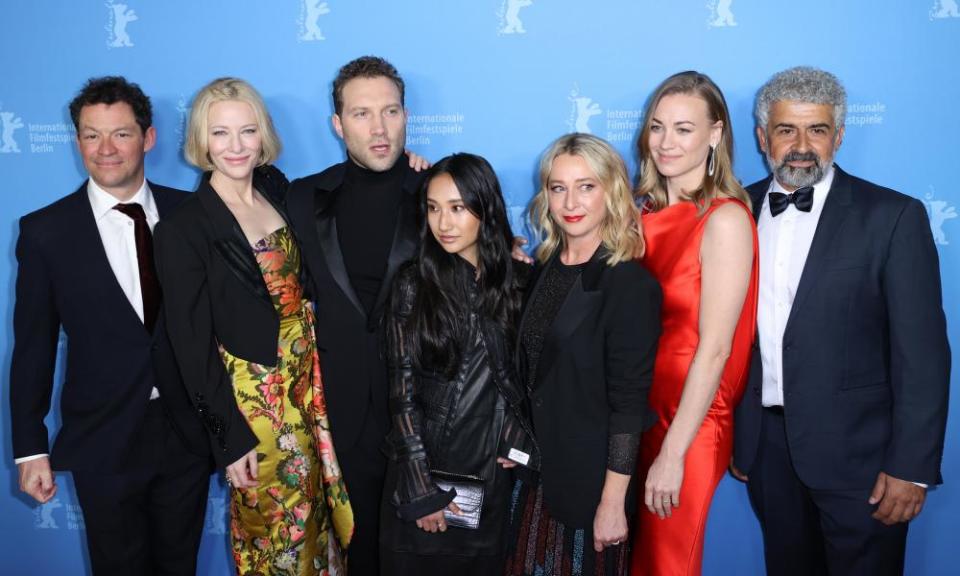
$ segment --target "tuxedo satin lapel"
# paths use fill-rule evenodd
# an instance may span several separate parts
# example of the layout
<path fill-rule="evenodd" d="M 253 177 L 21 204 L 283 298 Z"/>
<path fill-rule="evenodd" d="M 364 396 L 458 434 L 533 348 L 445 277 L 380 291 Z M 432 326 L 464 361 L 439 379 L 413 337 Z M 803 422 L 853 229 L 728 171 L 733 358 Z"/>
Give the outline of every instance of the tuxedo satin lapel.
<path fill-rule="evenodd" d="M 333 213 L 334 191 L 321 189 L 317 189 L 315 193 L 315 222 L 320 248 L 329 271 L 334 280 L 344 294 L 362 316 L 366 319 L 367 315 L 353 288 L 348 276 L 340 247 L 335 218 Z"/>
<path fill-rule="evenodd" d="M 824 205 L 798 285 L 797 290 L 785 329 L 785 336 L 788 334 L 795 319 L 820 276 L 824 261 L 834 250 L 835 240 L 852 208 L 852 192 L 849 180 L 839 168 L 835 168 L 834 180 Z"/>
<path fill-rule="evenodd" d="M 379 313 L 384 305 L 390 290 L 391 280 L 399 267 L 415 255 L 418 240 L 416 226 L 416 197 L 415 193 L 405 190 L 395 227 L 394 235 L 383 281 L 378 291 L 370 321 L 374 321 L 380 317 Z"/>
<path fill-rule="evenodd" d="M 135 323 L 141 327 L 144 335 L 149 335 L 142 321 L 121 287 L 107 257 L 92 208 L 87 194 L 86 183 L 75 194 L 77 219 L 77 231 L 71 252 L 86 269 L 89 276 L 98 279 L 104 291 L 104 301 L 115 308 L 120 316 L 127 318 L 127 323 Z"/>
<path fill-rule="evenodd" d="M 272 306 L 272 302 L 263 278 L 262 273 L 247 239 L 235 218 L 208 182 L 208 178 L 206 174 L 196 193 L 205 211 L 210 217 L 217 237 L 214 243 L 214 248 L 237 278 L 241 285 L 267 304 Z"/>
<path fill-rule="evenodd" d="M 582 273 L 574 283 L 557 314 L 545 338 L 542 351 L 539 357 L 536 373 L 536 382 L 543 382 L 545 377 L 556 364 L 555 359 L 559 352 L 559 344 L 567 339 L 586 318 L 596 313 L 601 302 L 602 293 L 595 291 L 585 291 L 584 286 L 584 278 Z"/>

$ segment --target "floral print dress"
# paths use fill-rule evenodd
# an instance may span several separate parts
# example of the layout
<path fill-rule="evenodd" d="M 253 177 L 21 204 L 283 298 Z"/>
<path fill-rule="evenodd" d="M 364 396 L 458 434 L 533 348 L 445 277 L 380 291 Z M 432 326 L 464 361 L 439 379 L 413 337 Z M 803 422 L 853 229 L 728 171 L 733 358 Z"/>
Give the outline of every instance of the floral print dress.
<path fill-rule="evenodd" d="M 309 302 L 302 299 L 303 290 L 298 278 L 300 253 L 289 228 L 283 227 L 260 240 L 252 247 L 267 288 L 280 319 L 277 366 L 264 366 L 235 357 L 221 347 L 220 354 L 232 382 L 236 400 L 258 440 L 259 485 L 250 489 L 232 488 L 231 493 L 231 535 L 233 556 L 239 575 L 329 576 L 345 573 L 342 557 L 353 533 L 353 514 L 333 447 L 325 403 L 314 331 L 314 317 Z"/>

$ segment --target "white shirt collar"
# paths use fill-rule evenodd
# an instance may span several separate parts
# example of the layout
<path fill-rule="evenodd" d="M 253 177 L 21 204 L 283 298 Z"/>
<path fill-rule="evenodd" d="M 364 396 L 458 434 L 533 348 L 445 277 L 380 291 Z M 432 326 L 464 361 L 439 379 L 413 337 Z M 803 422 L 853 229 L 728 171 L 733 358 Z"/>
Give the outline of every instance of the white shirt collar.
<path fill-rule="evenodd" d="M 96 220 L 99 221 L 113 209 L 116 205 L 120 203 L 117 198 L 107 192 L 102 188 L 90 177 L 87 186 L 88 195 L 94 214 Z M 155 217 L 157 213 L 152 194 L 147 183 L 146 178 L 134 196 L 124 203 L 139 203 L 143 208 L 146 215 Z"/>

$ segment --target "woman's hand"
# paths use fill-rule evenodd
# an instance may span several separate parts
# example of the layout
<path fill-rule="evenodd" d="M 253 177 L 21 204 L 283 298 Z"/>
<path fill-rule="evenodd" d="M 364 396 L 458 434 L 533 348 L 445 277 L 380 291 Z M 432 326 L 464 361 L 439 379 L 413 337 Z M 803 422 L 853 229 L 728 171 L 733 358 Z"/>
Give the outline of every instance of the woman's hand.
<path fill-rule="evenodd" d="M 601 552 L 607 547 L 618 545 L 626 541 L 628 534 L 627 522 L 623 502 L 609 502 L 602 499 L 596 511 L 593 526 L 594 551 Z"/>
<path fill-rule="evenodd" d="M 497 457 L 497 463 L 500 464 L 502 468 L 507 469 L 511 469 L 517 466 L 517 463 L 511 460 L 501 457 Z"/>
<path fill-rule="evenodd" d="M 256 450 L 252 450 L 238 460 L 226 467 L 225 474 L 227 484 L 237 488 L 250 488 L 258 486 L 257 478 L 258 472 L 258 463 Z"/>
<path fill-rule="evenodd" d="M 444 510 L 442 509 L 420 518 L 416 522 L 417 527 L 427 532 L 434 533 L 438 531 L 445 532 L 447 527 L 444 517 Z M 450 502 L 446 508 L 455 514 L 460 515 L 461 513 L 459 508 L 454 502 Z"/>
<path fill-rule="evenodd" d="M 649 469 L 646 480 L 644 502 L 650 512 L 657 514 L 661 519 L 671 516 L 672 508 L 679 507 L 680 503 L 679 494 L 682 483 L 684 471 L 684 458 L 669 456 L 662 449 Z"/>

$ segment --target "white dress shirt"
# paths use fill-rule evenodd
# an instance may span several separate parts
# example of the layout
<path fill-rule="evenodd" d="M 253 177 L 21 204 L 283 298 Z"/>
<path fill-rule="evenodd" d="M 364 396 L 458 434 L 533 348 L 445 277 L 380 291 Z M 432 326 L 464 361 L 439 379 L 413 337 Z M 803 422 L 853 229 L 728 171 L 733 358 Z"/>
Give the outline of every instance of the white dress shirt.
<path fill-rule="evenodd" d="M 118 200 L 89 179 L 87 187 L 88 197 L 107 259 L 118 283 L 130 304 L 143 322 L 143 303 L 140 280 L 134 226 L 134 222 L 130 217 L 113 208 L 118 204 Z M 125 203 L 138 203 L 143 207 L 148 225 L 152 231 L 159 218 L 154 199 L 145 179 L 136 194 Z M 36 454 L 15 459 L 15 463 L 18 464 L 46 456 L 48 454 Z M 154 387 L 149 395 L 151 400 L 159 398 L 159 391 Z"/>
<path fill-rule="evenodd" d="M 821 180 L 814 185 L 813 204 L 810 212 L 801 212 L 792 203 L 776 217 L 771 216 L 769 205 L 769 192 L 787 193 L 774 177 L 764 200 L 758 221 L 758 234 L 760 258 L 758 317 L 758 333 L 763 371 L 762 390 L 762 406 L 783 406 L 782 340 L 796 292 L 820 217 L 834 177 L 832 164 Z"/>

